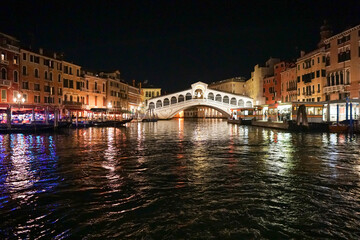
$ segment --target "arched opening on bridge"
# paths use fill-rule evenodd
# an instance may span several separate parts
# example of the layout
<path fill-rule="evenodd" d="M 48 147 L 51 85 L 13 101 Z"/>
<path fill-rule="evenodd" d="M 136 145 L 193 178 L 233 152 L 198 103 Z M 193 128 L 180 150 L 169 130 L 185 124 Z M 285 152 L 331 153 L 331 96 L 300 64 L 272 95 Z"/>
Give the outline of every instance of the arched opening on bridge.
<path fill-rule="evenodd" d="M 165 98 L 163 102 L 163 106 L 168 106 L 170 103 L 168 98 Z"/>
<path fill-rule="evenodd" d="M 252 105 L 251 101 L 247 101 L 246 103 L 246 107 L 252 107 Z"/>
<path fill-rule="evenodd" d="M 162 107 L 162 101 L 161 100 L 157 100 L 156 104 L 156 108 L 158 108 Z"/>
<path fill-rule="evenodd" d="M 150 102 L 149 105 L 149 109 L 155 109 L 155 104 L 152 102 Z"/>
<path fill-rule="evenodd" d="M 244 107 L 244 102 L 241 98 L 238 102 L 238 106 L 240 107 Z"/>
<path fill-rule="evenodd" d="M 221 102 L 222 99 L 220 94 L 217 94 L 215 100 L 216 101 Z"/>
<path fill-rule="evenodd" d="M 179 110 L 175 113 L 169 116 L 169 118 L 175 117 L 184 118 L 227 118 L 231 115 L 230 114 L 223 110 L 219 108 L 206 104 L 207 105 L 198 105 L 181 109 Z"/>
<path fill-rule="evenodd" d="M 172 97 L 171 98 L 171 104 L 176 104 L 177 102 L 177 100 L 175 96 L 174 96 Z"/>
<path fill-rule="evenodd" d="M 208 95 L 208 99 L 213 100 L 214 100 L 214 95 L 211 91 Z"/>
<path fill-rule="evenodd" d="M 229 97 L 228 96 L 224 96 L 223 99 L 224 104 L 225 103 L 229 103 Z"/>
<path fill-rule="evenodd" d="M 183 95 L 179 95 L 178 100 L 178 102 L 183 102 L 184 100 L 184 96 Z"/>
<path fill-rule="evenodd" d="M 234 98 L 231 98 L 230 104 L 232 105 L 236 105 L 236 98 L 232 97 Z"/>
<path fill-rule="evenodd" d="M 195 99 L 203 99 L 204 98 L 202 89 L 196 89 L 195 92 Z"/>
<path fill-rule="evenodd" d="M 192 97 L 191 93 L 187 93 L 185 97 L 187 101 L 188 100 L 191 100 L 192 98 Z"/>

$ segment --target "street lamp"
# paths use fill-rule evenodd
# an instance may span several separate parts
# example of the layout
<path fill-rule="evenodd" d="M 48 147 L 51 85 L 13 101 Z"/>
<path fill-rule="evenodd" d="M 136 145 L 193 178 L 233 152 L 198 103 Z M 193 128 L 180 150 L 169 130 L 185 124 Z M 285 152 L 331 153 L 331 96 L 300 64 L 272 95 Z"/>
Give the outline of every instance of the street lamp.
<path fill-rule="evenodd" d="M 20 109 L 20 104 L 25 102 L 25 98 L 22 97 L 20 93 L 18 93 L 16 97 L 13 98 L 14 102 L 19 104 L 19 111 Z"/>

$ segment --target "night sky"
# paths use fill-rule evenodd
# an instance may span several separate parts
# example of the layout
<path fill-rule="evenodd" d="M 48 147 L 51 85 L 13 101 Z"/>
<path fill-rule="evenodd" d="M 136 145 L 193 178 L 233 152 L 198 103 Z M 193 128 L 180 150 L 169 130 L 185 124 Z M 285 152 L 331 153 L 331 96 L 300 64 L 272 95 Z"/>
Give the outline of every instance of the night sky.
<path fill-rule="evenodd" d="M 239 76 L 249 77 L 254 65 L 265 62 L 270 56 L 292 60 L 299 56 L 300 50 L 310 51 L 314 49 L 319 39 L 319 28 L 325 18 L 332 26 L 335 34 L 348 27 L 360 24 L 360 1 L 257 1 L 114 1 L 12 1 L 2 1 L 0 19 L 0 31 L 14 36 L 25 44 L 65 53 L 66 59 L 89 69 L 104 71 L 120 70 L 123 78 L 129 82 L 133 79 L 140 81 L 148 80 L 152 84 L 170 92 L 189 88 L 192 83 L 201 81 L 209 83 L 227 78 Z"/>

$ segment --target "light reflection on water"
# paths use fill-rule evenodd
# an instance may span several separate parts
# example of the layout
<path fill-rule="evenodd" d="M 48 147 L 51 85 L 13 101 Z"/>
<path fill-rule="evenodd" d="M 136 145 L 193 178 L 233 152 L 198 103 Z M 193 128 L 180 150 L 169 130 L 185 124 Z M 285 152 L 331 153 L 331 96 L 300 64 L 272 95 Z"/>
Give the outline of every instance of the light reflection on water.
<path fill-rule="evenodd" d="M 202 238 L 336 238 L 359 239 L 360 217 L 360 180 L 359 137 L 339 134 L 301 134 L 254 127 L 231 125 L 221 120 L 203 120 L 193 121 L 177 119 L 152 123 L 132 123 L 125 128 L 97 128 L 70 130 L 60 134 L 26 135 L 21 134 L 0 135 L 0 213 L 4 221 L 0 221 L 0 238 L 107 238 Z"/>

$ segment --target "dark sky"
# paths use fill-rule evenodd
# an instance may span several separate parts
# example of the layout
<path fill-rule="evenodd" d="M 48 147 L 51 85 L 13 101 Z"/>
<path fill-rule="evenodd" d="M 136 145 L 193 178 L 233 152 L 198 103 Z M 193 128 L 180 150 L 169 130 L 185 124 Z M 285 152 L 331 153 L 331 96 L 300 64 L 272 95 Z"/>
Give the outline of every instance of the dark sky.
<path fill-rule="evenodd" d="M 324 19 L 328 19 L 336 34 L 347 27 L 360 24 L 360 1 L 320 1 L 316 0 L 262 1 L 171 1 L 115 1 L 20 1 L 12 0 L 1 3 L 0 31 L 12 35 L 27 44 L 65 53 L 66 59 L 89 69 L 100 70 L 120 70 L 123 78 L 128 81 L 135 79 L 140 82 L 145 80 L 170 92 L 189 88 L 195 81 L 211 82 L 237 76 L 249 77 L 254 65 L 265 62 L 270 56 L 285 59 L 297 58 L 300 50 L 310 51 L 314 49 L 319 39 L 319 29 Z"/>

